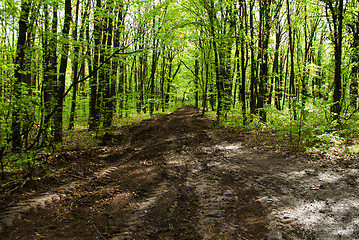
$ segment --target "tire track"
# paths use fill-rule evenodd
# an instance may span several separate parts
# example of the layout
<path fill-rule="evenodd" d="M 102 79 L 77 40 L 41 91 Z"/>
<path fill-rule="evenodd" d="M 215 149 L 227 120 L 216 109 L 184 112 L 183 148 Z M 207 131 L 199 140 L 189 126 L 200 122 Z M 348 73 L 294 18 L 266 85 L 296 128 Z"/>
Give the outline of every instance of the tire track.
<path fill-rule="evenodd" d="M 122 229 L 120 233 L 115 233 L 111 239 L 114 240 L 132 239 L 133 235 L 144 230 L 145 226 L 145 220 L 151 209 L 161 201 L 166 195 L 170 190 L 168 182 L 162 182 L 153 190 L 151 195 L 147 198 L 142 201 L 137 203 L 137 208 L 132 215 L 126 224 L 128 228 Z"/>
<path fill-rule="evenodd" d="M 94 173 L 90 176 L 85 179 L 77 180 L 60 186 L 48 192 L 44 193 L 39 196 L 33 197 L 24 201 L 19 202 L 5 210 L 0 213 L 0 233 L 4 227 L 11 227 L 15 221 L 21 219 L 22 215 L 29 212 L 33 210 L 44 208 L 63 198 L 68 194 L 70 194 L 74 192 L 82 186 L 87 185 L 91 182 L 95 181 L 99 181 L 102 179 L 111 179 L 110 175 L 114 172 L 118 170 L 122 163 L 128 159 L 124 158 L 122 162 L 115 165 L 117 166 L 111 166 L 100 170 Z"/>

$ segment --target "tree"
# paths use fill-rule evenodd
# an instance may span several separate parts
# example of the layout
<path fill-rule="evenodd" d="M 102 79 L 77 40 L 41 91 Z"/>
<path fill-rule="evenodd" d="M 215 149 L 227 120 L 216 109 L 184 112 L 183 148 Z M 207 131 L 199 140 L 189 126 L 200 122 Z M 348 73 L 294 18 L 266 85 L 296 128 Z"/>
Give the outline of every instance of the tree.
<path fill-rule="evenodd" d="M 84 63 L 81 63 L 81 59 L 83 56 L 83 49 L 85 48 L 80 45 L 83 42 L 86 25 L 87 17 L 88 19 L 89 7 L 90 1 L 87 2 L 84 8 L 84 14 L 82 17 L 80 28 L 80 32 L 78 34 L 78 24 L 80 15 L 79 10 L 80 12 L 80 1 L 78 0 L 76 4 L 76 8 L 75 23 L 73 26 L 73 31 L 72 36 L 74 43 L 73 49 L 74 53 L 72 72 L 72 82 L 75 84 L 73 88 L 71 106 L 68 130 L 74 130 L 74 125 L 75 121 L 77 98 L 78 86 L 77 82 L 78 82 L 80 77 L 80 73 L 84 73 Z M 80 69 L 78 68 L 80 64 Z"/>
<path fill-rule="evenodd" d="M 349 19 L 348 27 L 353 37 L 352 39 L 352 43 L 351 48 L 352 56 L 351 65 L 352 63 L 350 78 L 351 78 L 350 89 L 350 105 L 355 109 L 359 108 L 358 107 L 358 89 L 359 67 L 359 25 L 358 16 L 359 18 L 357 7 L 359 2 L 358 0 L 353 2 L 353 9 L 351 14 L 352 18 Z"/>
<path fill-rule="evenodd" d="M 13 95 L 15 100 L 12 115 L 12 147 L 13 151 L 20 151 L 22 146 L 21 131 L 21 112 L 23 106 L 21 101 L 23 92 L 23 88 L 26 83 L 25 76 L 26 78 L 26 72 L 25 57 L 27 36 L 28 36 L 29 20 L 28 21 L 30 11 L 31 1 L 29 0 L 22 0 L 19 21 L 19 26 L 15 62 L 14 80 L 13 89 Z"/>
<path fill-rule="evenodd" d="M 235 37 L 235 23 L 233 11 L 233 2 L 221 5 L 220 3 L 218 9 L 216 8 L 213 0 L 209 0 L 203 2 L 208 18 L 209 31 L 212 39 L 212 45 L 214 53 L 215 65 L 214 65 L 216 76 L 217 100 L 217 122 L 219 122 L 226 116 L 226 112 L 229 110 L 230 106 L 232 80 L 231 67 L 231 53 Z M 221 16 L 221 19 L 218 19 L 217 15 Z"/>
<path fill-rule="evenodd" d="M 294 39 L 292 31 L 291 17 L 289 0 L 287 0 L 287 13 L 288 33 L 289 42 L 290 58 L 290 66 L 289 95 L 289 108 L 292 113 L 295 120 L 297 119 L 297 115 L 295 106 L 296 104 L 296 100 L 295 79 L 295 70 L 294 55 L 295 57 L 294 48 Z"/>
<path fill-rule="evenodd" d="M 42 83 L 43 107 L 44 108 L 42 117 L 44 137 L 44 141 L 47 141 L 48 130 L 50 126 L 50 122 L 44 123 L 44 121 L 49 118 L 55 104 L 54 91 L 54 86 L 57 80 L 57 38 L 58 16 L 57 14 L 58 10 L 58 5 L 55 1 L 50 4 L 45 4 L 44 7 L 45 19 L 43 35 L 42 40 L 43 38 L 43 79 Z M 52 17 L 51 28 L 50 30 L 49 13 L 49 7 L 52 8 Z"/>
<path fill-rule="evenodd" d="M 254 11 L 255 1 L 253 0 L 250 2 L 249 9 L 249 16 L 250 28 L 250 55 L 251 61 L 250 84 L 250 112 L 252 116 L 256 114 L 256 110 L 258 95 L 258 79 L 257 81 L 258 73 L 258 64 L 256 56 L 255 58 L 256 53 L 255 42 L 254 15 Z"/>
<path fill-rule="evenodd" d="M 99 65 L 100 51 L 100 47 L 102 32 L 102 25 L 101 4 L 101 0 L 96 0 L 96 6 L 94 16 L 95 14 L 94 29 L 94 55 L 92 65 L 92 67 L 95 71 L 91 79 L 90 83 L 90 87 L 91 91 L 90 94 L 89 117 L 89 131 L 97 131 L 100 123 L 99 115 L 98 92 L 98 71 L 97 69 Z"/>
<path fill-rule="evenodd" d="M 326 5 L 328 23 L 331 29 L 332 34 L 331 38 L 334 45 L 334 52 L 335 72 L 334 81 L 333 100 L 333 104 L 331 110 L 333 116 L 333 120 L 340 120 L 342 93 L 342 54 L 343 32 L 343 22 L 344 4 L 344 0 L 336 0 L 334 1 L 328 0 L 325 1 Z"/>
<path fill-rule="evenodd" d="M 70 30 L 70 26 L 72 18 L 71 13 L 72 8 L 71 4 L 71 0 L 65 0 L 65 14 L 64 23 L 62 31 L 62 41 L 63 39 L 62 48 L 62 52 L 60 61 L 59 72 L 58 78 L 55 87 L 56 104 L 56 112 L 54 115 L 54 123 L 55 121 L 54 130 L 54 142 L 62 142 L 63 118 L 63 103 L 64 99 L 63 98 L 65 91 L 66 70 L 67 68 L 68 56 L 69 48 L 68 37 Z"/>

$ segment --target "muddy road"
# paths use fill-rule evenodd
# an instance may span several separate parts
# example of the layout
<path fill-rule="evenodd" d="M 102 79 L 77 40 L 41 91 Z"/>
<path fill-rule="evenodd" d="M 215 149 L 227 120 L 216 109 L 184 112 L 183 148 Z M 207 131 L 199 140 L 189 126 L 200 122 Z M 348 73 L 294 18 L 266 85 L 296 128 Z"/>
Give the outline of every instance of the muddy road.
<path fill-rule="evenodd" d="M 127 128 L 127 135 L 110 137 L 104 140 L 104 147 L 79 155 L 69 153 L 65 156 L 69 159 L 69 165 L 42 180 L 29 183 L 19 193 L 7 197 L 0 214 L 0 239 L 110 239 L 114 240 L 127 239 L 359 239 L 359 171 L 355 168 L 321 164 L 317 160 L 266 151 L 261 151 L 246 147 L 241 136 L 209 128 L 210 121 L 191 105 L 179 109 L 172 114 L 156 116 Z"/>

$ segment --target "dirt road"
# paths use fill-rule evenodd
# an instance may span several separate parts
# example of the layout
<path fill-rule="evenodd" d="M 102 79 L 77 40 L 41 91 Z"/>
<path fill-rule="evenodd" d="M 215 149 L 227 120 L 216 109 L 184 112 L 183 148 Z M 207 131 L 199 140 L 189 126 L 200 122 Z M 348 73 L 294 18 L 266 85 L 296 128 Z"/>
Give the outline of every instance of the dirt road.
<path fill-rule="evenodd" d="M 208 128 L 210 121 L 191 105 L 179 109 L 170 115 L 160 115 L 128 128 L 128 133 L 123 136 L 109 137 L 106 141 L 106 146 L 85 154 L 69 153 L 65 156 L 71 164 L 43 180 L 29 184 L 1 210 L 0 218 L 1 222 L 0 239 L 208 239 L 359 239 L 359 169 L 328 166 L 311 159 L 255 150 L 246 146 L 240 136 Z"/>

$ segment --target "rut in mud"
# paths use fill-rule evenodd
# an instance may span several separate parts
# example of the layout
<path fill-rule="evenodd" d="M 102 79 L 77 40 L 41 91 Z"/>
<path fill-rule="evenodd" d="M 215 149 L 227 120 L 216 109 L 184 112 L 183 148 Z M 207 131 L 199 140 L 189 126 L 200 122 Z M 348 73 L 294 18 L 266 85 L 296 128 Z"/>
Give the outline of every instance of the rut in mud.
<path fill-rule="evenodd" d="M 341 168 L 324 165 L 315 160 L 275 153 L 256 151 L 245 146 L 240 136 L 209 128 L 210 121 L 192 106 L 186 106 L 168 115 L 160 115 L 130 127 L 126 135 L 109 138 L 105 147 L 89 155 L 87 160 L 77 161 L 53 177 L 53 181 L 36 183 L 10 204 L 1 210 L 0 218 L 1 222 L 0 239 L 217 239 L 359 239 L 359 213 L 358 170 L 354 168 Z"/>

